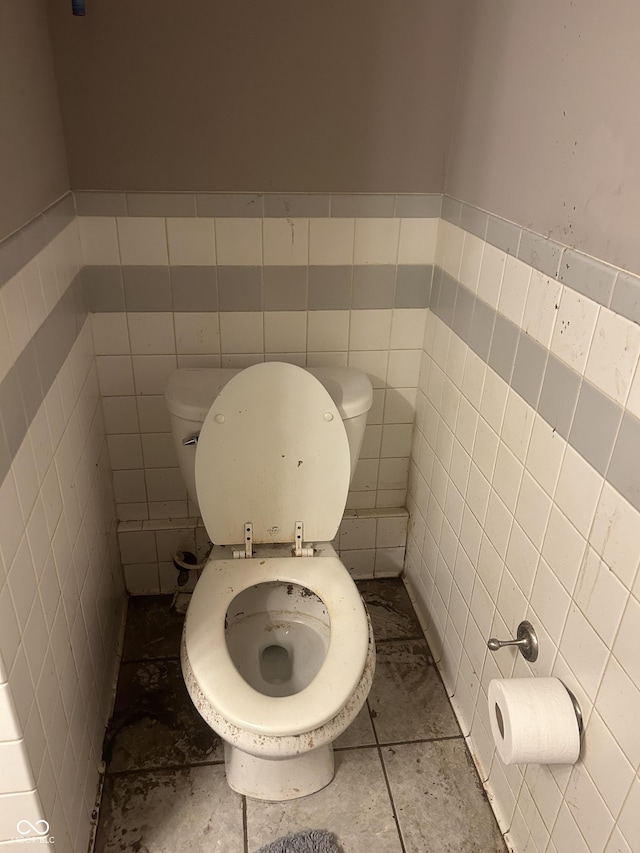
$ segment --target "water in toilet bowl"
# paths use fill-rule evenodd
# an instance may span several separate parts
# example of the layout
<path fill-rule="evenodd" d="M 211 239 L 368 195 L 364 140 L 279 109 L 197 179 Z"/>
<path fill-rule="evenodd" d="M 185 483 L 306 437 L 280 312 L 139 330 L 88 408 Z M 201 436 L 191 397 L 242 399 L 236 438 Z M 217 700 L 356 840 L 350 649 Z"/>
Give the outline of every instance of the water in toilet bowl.
<path fill-rule="evenodd" d="M 254 689 L 268 696 L 289 696 L 301 691 L 313 680 L 323 663 L 329 643 L 330 623 L 326 609 L 320 599 L 306 588 L 297 585 L 274 582 L 261 584 L 243 591 L 232 602 L 228 610 L 225 635 L 230 656 L 239 673 Z"/>

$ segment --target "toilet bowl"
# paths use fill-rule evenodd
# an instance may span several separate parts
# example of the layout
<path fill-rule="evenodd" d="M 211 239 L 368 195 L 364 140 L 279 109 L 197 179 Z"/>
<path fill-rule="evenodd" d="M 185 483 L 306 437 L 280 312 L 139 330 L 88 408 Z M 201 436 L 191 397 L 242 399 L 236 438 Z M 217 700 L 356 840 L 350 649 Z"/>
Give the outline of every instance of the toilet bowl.
<path fill-rule="evenodd" d="M 187 613 L 181 649 L 183 675 L 195 708 L 224 741 L 227 781 L 233 790 L 258 799 L 281 801 L 308 795 L 327 785 L 334 776 L 333 741 L 349 726 L 364 704 L 373 680 L 375 648 L 370 621 L 355 584 L 330 544 L 342 519 L 352 468 L 351 448 L 339 409 L 321 382 L 304 369 L 279 362 L 252 366 L 230 378 L 213 401 L 198 436 L 195 457 L 195 483 L 202 519 L 215 545 L 238 545 L 231 558 L 209 560 L 198 580 Z"/>

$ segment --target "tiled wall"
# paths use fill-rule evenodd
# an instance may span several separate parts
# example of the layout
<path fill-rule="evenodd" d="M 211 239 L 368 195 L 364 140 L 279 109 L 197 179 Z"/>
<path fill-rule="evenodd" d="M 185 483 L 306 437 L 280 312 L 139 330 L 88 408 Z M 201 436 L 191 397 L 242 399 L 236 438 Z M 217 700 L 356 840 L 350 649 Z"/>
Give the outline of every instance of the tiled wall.
<path fill-rule="evenodd" d="M 146 531 L 171 530 L 171 543 L 177 536 L 175 525 L 162 525 L 161 520 L 183 518 L 185 544 L 194 538 L 196 510 L 189 504 L 175 455 L 163 393 L 168 375 L 179 366 L 243 367 L 261 360 L 278 359 L 306 366 L 353 365 L 368 373 L 376 387 L 363 447 L 347 504 L 350 510 L 366 510 L 404 507 L 427 300 L 435 251 L 441 196 L 366 196 L 76 193 L 87 288 L 119 518 L 125 522 L 150 522 L 125 528 L 127 542 L 142 525 Z M 176 576 L 167 549 L 146 536 L 146 547 L 132 550 L 139 559 L 125 562 L 129 590 L 147 591 L 158 569 L 161 589 L 173 588 Z M 389 554 L 380 555 L 379 567 L 389 564 Z M 377 547 L 368 540 L 362 551 Z M 149 564 L 154 552 L 157 570 Z"/>
<path fill-rule="evenodd" d="M 633 851 L 639 848 L 640 686 L 637 645 L 640 634 L 640 367 L 640 279 L 445 197 L 419 385 L 408 504 L 411 517 L 406 566 L 407 580 L 421 609 L 430 643 L 507 841 L 515 851 Z M 494 750 L 487 708 L 487 688 L 492 677 L 557 675 L 577 696 L 587 723 L 580 761 L 574 766 L 504 766 Z M 488 637 L 511 638 L 524 617 L 534 625 L 540 641 L 539 661 L 529 665 L 515 650 L 487 651 Z"/>
<path fill-rule="evenodd" d="M 633 851 L 638 845 L 640 675 L 634 641 L 640 633 L 639 519 L 640 507 L 640 279 L 448 198 L 422 197 L 152 195 L 78 193 L 79 227 L 64 204 L 0 246 L 0 333 L 1 484 L 0 491 L 0 743 L 12 772 L 1 775 L 0 831 L 9 839 L 17 800 L 51 822 L 69 850 L 84 845 L 111 685 L 109 677 L 122 597 L 116 558 L 107 443 L 122 517 L 120 543 L 134 592 L 174 588 L 170 556 L 176 547 L 193 547 L 201 556 L 207 543 L 178 480 L 162 393 L 168 373 L 181 364 L 240 366 L 270 357 L 306 364 L 355 364 L 374 377 L 375 398 L 356 481 L 336 544 L 354 576 L 395 574 L 404 552 L 405 494 L 409 469 L 407 579 L 424 619 L 428 637 L 507 840 L 515 851 Z M 491 677 L 550 674 L 560 676 L 579 698 L 587 725 L 581 760 L 575 767 L 503 767 L 490 738 L 485 692 Z M 488 636 L 510 637 L 523 617 L 534 623 L 541 642 L 540 659 L 532 666 L 511 650 L 487 653 Z M 78 286 L 78 232 L 82 242 L 83 287 Z"/>
<path fill-rule="evenodd" d="M 0 245 L 0 613 L 0 842 L 20 837 L 16 825 L 19 820 L 46 820 L 60 850 L 86 851 L 97 788 L 104 730 L 110 710 L 124 598 L 115 532 L 115 513 L 90 323 L 78 274 L 81 265 L 79 234 L 70 195 Z"/>

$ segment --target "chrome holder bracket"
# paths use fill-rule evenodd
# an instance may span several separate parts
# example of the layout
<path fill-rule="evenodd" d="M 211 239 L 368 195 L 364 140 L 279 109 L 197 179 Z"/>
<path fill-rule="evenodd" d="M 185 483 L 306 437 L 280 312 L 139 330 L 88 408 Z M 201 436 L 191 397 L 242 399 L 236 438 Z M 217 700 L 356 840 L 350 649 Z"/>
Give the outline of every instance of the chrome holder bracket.
<path fill-rule="evenodd" d="M 494 652 L 505 646 L 517 646 L 524 659 L 530 662 L 535 662 L 538 656 L 539 648 L 537 636 L 535 630 L 531 624 L 525 620 L 519 624 L 517 631 L 517 638 L 515 639 L 501 641 L 495 638 L 490 638 L 487 643 L 488 648 Z"/>

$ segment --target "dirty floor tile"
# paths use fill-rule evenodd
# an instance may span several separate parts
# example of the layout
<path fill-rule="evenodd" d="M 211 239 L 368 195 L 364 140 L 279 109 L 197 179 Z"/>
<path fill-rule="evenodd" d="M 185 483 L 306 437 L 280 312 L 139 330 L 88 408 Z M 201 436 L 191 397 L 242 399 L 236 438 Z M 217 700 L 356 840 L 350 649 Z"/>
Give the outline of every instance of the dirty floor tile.
<path fill-rule="evenodd" d="M 109 729 L 105 752 L 109 772 L 125 771 L 206 763 L 223 760 L 222 742 L 194 708 L 184 683 L 179 661 L 161 660 L 121 664 L 114 714 Z"/>
<path fill-rule="evenodd" d="M 377 749 L 361 749 L 336 752 L 336 774 L 332 783 L 314 795 L 285 803 L 268 803 L 247 799 L 247 832 L 249 853 L 253 853 L 261 847 L 288 833 L 309 829 L 324 829 L 334 833 L 341 848 L 345 851 L 376 853 L 402 853 L 390 801 Z"/>
<path fill-rule="evenodd" d="M 406 744 L 382 748 L 382 753 L 403 839 L 407 853 L 507 853 L 501 835 L 462 739 Z"/>
<path fill-rule="evenodd" d="M 185 617 L 171 610 L 172 596 L 136 596 L 129 599 L 123 651 L 123 661 L 179 657 L 181 636 Z"/>
<path fill-rule="evenodd" d="M 431 661 L 426 642 L 419 640 L 403 640 L 378 643 L 377 648 L 376 673 L 368 701 L 379 742 L 386 743 L 454 736 L 462 736 L 442 683 Z"/>
<path fill-rule="evenodd" d="M 337 749 L 373 745 L 376 743 L 375 736 L 372 725 L 369 710 L 366 703 L 365 704 L 355 719 L 345 732 L 334 741 L 334 748 Z"/>
<path fill-rule="evenodd" d="M 178 770 L 108 776 L 104 788 L 99 826 L 94 853 L 122 853 L 126 851 L 139 851 L 143 853 L 175 853 L 182 850 L 191 853 L 244 853 L 242 798 L 228 788 L 222 764 Z"/>
<path fill-rule="evenodd" d="M 400 579 L 389 579 L 387 580 L 370 580 L 358 581 L 357 586 L 364 600 L 370 615 L 376 641 L 394 639 L 417 638 L 423 638 L 423 634 L 404 585 Z"/>

